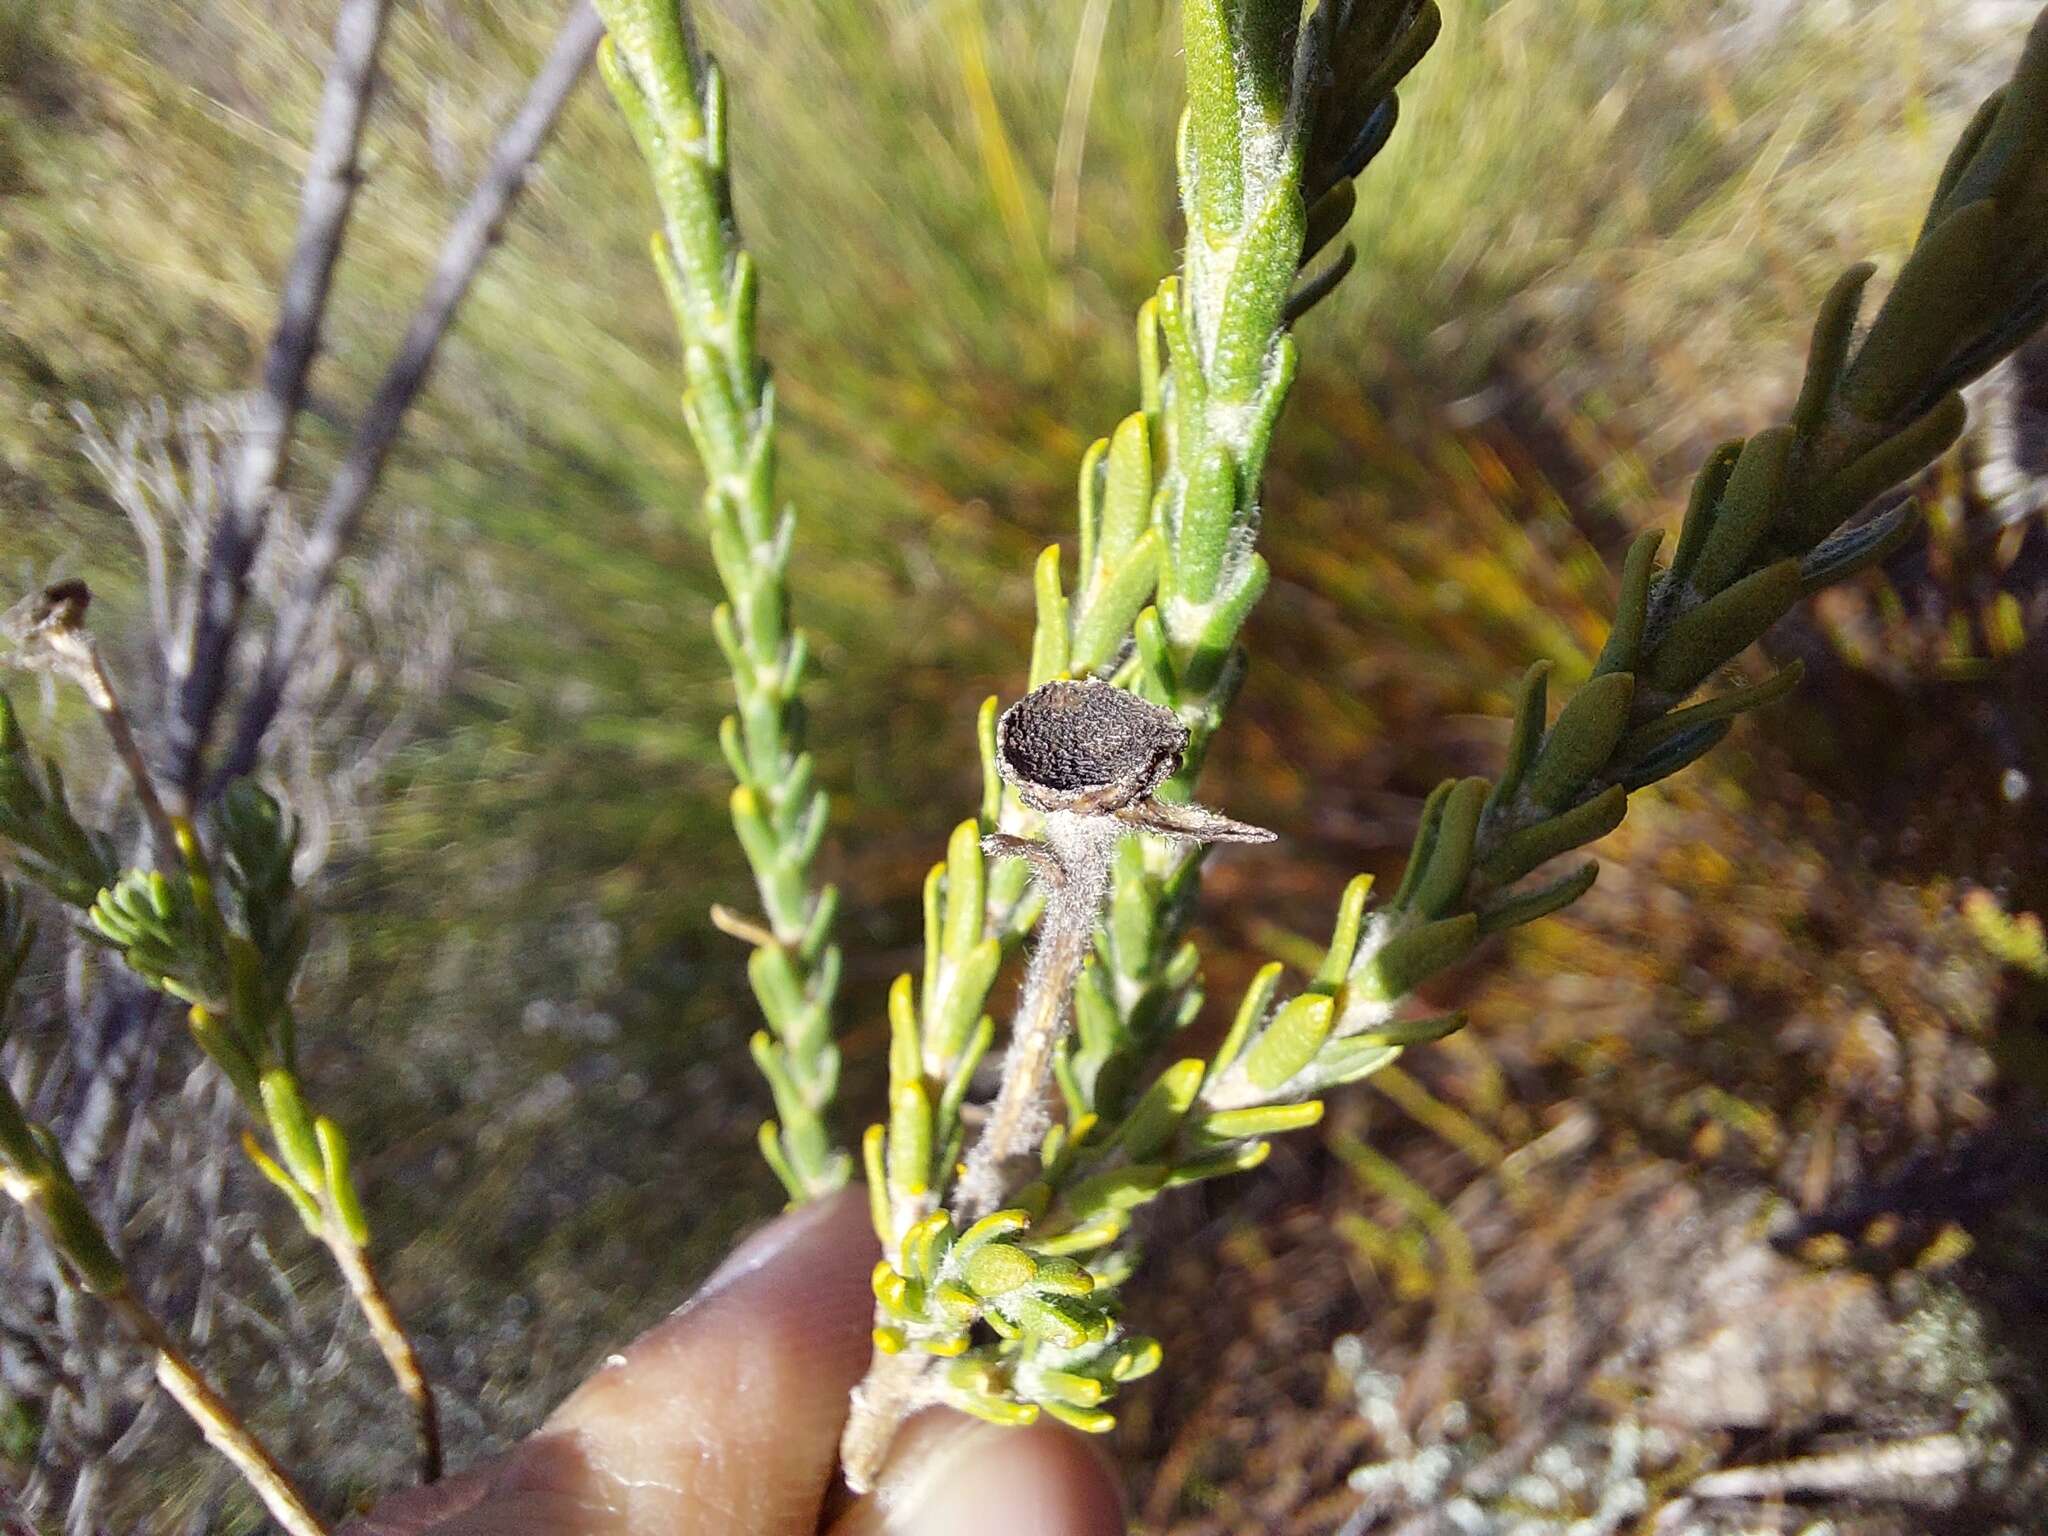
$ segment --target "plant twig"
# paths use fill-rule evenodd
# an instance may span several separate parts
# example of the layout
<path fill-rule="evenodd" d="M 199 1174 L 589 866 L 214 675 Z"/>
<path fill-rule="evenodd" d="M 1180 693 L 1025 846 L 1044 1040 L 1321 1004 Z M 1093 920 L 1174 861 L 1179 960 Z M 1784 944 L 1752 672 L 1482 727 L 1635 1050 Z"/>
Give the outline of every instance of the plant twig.
<path fill-rule="evenodd" d="M 172 659 L 178 694 L 168 724 L 172 787 L 188 806 L 199 788 L 206 745 L 227 686 L 230 661 L 247 594 L 247 585 L 278 487 L 283 479 L 331 288 L 332 278 L 360 180 L 357 162 L 391 0 L 342 0 L 303 192 L 300 219 L 282 289 L 277 326 L 267 351 L 248 429 L 231 473 L 226 504 L 210 532 L 188 644 Z"/>
<path fill-rule="evenodd" d="M 684 415 L 705 474 L 702 510 L 725 601 L 714 611 L 712 628 L 731 670 L 737 711 L 720 726 L 720 746 L 736 781 L 729 808 L 763 908 L 759 923 L 714 908 L 713 923 L 755 945 L 748 972 L 766 1025 L 749 1043 L 778 1111 L 757 1132 L 761 1152 L 794 1203 L 830 1192 L 847 1181 L 852 1159 L 832 1142 L 826 1118 L 841 1068 L 831 1022 L 841 960 L 831 935 L 838 893 L 812 880 L 812 867 L 827 827 L 828 799 L 814 784 L 800 698 L 808 657 L 808 639 L 790 623 L 787 569 L 796 516 L 776 500 L 776 397 L 756 341 L 757 274 L 732 220 L 726 149 L 727 97 L 719 67 L 699 47 L 683 0 L 598 0 L 610 32 L 599 64 L 652 175 L 663 223 L 653 251 L 683 345 Z"/>
<path fill-rule="evenodd" d="M 854 1492 L 865 1492 L 874 1486 L 900 1428 L 915 1414 L 945 1400 L 927 1357 L 909 1353 L 879 1354 L 851 1394 L 847 1424 L 842 1436 L 839 1454 L 843 1477 Z"/>
<path fill-rule="evenodd" d="M 206 851 L 188 821 L 176 828 L 195 905 L 212 940 L 229 959 L 229 975 L 276 967 L 281 979 L 267 1006 L 259 988 L 237 987 L 225 1027 L 215 1027 L 202 1006 L 191 1009 L 193 1035 L 226 1070 L 250 1114 L 267 1129 L 279 1157 L 270 1157 L 250 1134 L 242 1142 L 257 1170 L 290 1200 L 309 1233 L 329 1249 L 415 1417 L 420 1445 L 423 1483 L 438 1481 L 442 1466 L 438 1407 L 418 1354 L 378 1277 L 368 1251 L 368 1226 L 355 1185 L 346 1135 L 336 1123 L 311 1111 L 296 1073 L 287 994 L 304 938 L 282 938 L 282 955 L 229 928 Z M 241 882 L 245 924 L 253 907 L 270 909 L 258 932 L 291 933 L 281 909 L 291 904 L 290 867 L 295 838 L 279 807 L 252 787 L 239 787 L 224 800 L 223 828 L 232 861 L 229 867 Z"/>
<path fill-rule="evenodd" d="M 156 1378 L 193 1420 L 209 1444 L 230 1460 L 290 1536 L 325 1536 L 326 1529 L 273 1456 L 187 1356 L 133 1290 L 128 1273 L 84 1199 L 49 1127 L 30 1122 L 4 1076 L 0 1076 L 0 1192 L 15 1203 L 60 1260 L 59 1268 L 68 1283 L 101 1300 L 128 1334 L 154 1354 Z M 11 888 L 0 882 L 0 1041 L 5 1038 L 5 1012 L 34 935 Z"/>
<path fill-rule="evenodd" d="M 174 827 L 111 679 L 84 619 L 92 597 L 84 581 L 69 580 L 55 583 L 16 606 L 0 624 L 0 638 L 13 643 L 15 664 L 59 673 L 79 688 L 100 720 L 130 780 L 149 827 L 156 860 L 172 860 L 179 852 Z"/>
<path fill-rule="evenodd" d="M 44 1200 L 49 1192 L 46 1179 L 27 1176 L 10 1164 L 0 1166 L 0 1188 L 13 1198 L 64 1261 L 63 1273 L 99 1298 L 133 1340 L 153 1353 L 155 1378 L 193 1422 L 207 1443 L 235 1467 L 281 1527 L 293 1536 L 327 1536 L 328 1526 L 311 1510 L 291 1476 L 134 1293 L 122 1271 L 115 1270 L 111 1287 L 95 1273 L 111 1255 L 100 1237 L 101 1262 L 80 1254 L 76 1244 L 52 1221 Z M 62 1183 L 76 1197 L 67 1174 Z"/>
<path fill-rule="evenodd" d="M 1770 1464 L 1729 1467 L 1703 1474 L 1684 1490 L 1689 1498 L 1707 1500 L 1764 1500 L 1821 1494 L 1877 1491 L 1898 1498 L 1910 1484 L 1953 1477 L 1968 1470 L 1979 1455 L 1962 1435 L 1942 1433 L 1790 1459 Z"/>
<path fill-rule="evenodd" d="M 301 576 L 285 600 L 226 756 L 207 784 L 208 798 L 251 770 L 341 560 L 376 489 L 405 418 L 431 371 L 439 346 L 486 256 L 497 242 L 571 91 L 582 77 L 603 29 L 587 0 L 575 0 L 522 103 L 497 140 L 484 173 L 446 235 L 432 275 L 400 345 L 357 429 L 310 530 Z"/>
<path fill-rule="evenodd" d="M 155 1354 L 155 1378 L 194 1422 L 209 1446 L 228 1459 L 259 1497 L 273 1518 L 292 1536 L 326 1536 L 329 1527 L 312 1512 L 289 1475 L 180 1348 L 154 1316 L 126 1289 L 102 1298 L 129 1334 Z"/>
<path fill-rule="evenodd" d="M 173 824 L 102 660 L 89 636 L 82 636 L 85 695 L 100 717 L 116 753 L 129 776 L 148 822 L 159 858 L 169 858 L 176 846 Z"/>
<path fill-rule="evenodd" d="M 955 1189 L 954 1214 L 965 1225 L 994 1212 L 1015 1185 L 1020 1166 L 1037 1149 L 1049 1124 L 1045 1102 L 1054 1072 L 1054 1054 L 1067 1032 L 1072 996 L 1111 888 L 1113 851 L 1124 832 L 1134 828 L 1160 833 L 1182 843 L 1270 841 L 1272 834 L 1195 805 L 1158 801 L 1153 792 L 1181 768 L 1191 735 L 1174 713 L 1105 682 L 1056 680 L 1040 686 L 1004 713 L 996 730 L 996 768 L 1026 804 L 1044 814 L 1043 845 L 998 832 L 983 840 L 989 854 L 1028 857 L 1047 899 L 1002 1069 L 999 1091 Z"/>
<path fill-rule="evenodd" d="M 331 1212 L 323 1236 L 402 1392 L 414 1409 L 420 1448 L 422 1483 L 436 1483 L 442 1474 L 442 1448 L 437 1401 L 414 1344 L 397 1315 L 366 1248 L 353 1240 Z"/>
<path fill-rule="evenodd" d="M 1053 1053 L 1064 1034 L 1074 989 L 1110 889 L 1110 857 L 1123 830 L 1115 820 L 1054 813 L 1046 816 L 1046 844 L 1055 850 L 1057 876 L 1039 879 L 1047 898 L 1001 1069 L 1000 1087 L 955 1187 L 954 1212 L 963 1223 L 975 1221 L 996 1209 L 1015 1182 L 1020 1163 L 1036 1150 L 1048 1126 L 1047 1095 L 1053 1072 Z"/>

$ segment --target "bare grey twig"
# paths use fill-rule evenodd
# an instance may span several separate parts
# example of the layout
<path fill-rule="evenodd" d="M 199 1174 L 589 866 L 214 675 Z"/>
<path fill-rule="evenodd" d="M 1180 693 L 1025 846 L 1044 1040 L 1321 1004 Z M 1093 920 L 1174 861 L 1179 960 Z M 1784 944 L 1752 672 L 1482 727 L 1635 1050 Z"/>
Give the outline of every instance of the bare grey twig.
<path fill-rule="evenodd" d="M 1762 1500 L 1812 1494 L 1881 1490 L 1897 1498 L 1910 1486 L 1965 1473 L 1975 1459 L 1969 1442 L 1957 1434 L 1943 1433 L 1861 1446 L 1762 1465 L 1728 1467 L 1701 1475 L 1686 1491 L 1694 1499 Z"/>
<path fill-rule="evenodd" d="M 312 599 L 299 613 L 264 723 L 313 709 L 323 730 L 291 738 L 287 775 L 302 781 L 339 732 L 359 729 L 356 713 L 369 674 L 334 651 L 339 613 L 331 575 L 355 528 L 323 517 L 326 539 L 308 540 L 288 516 L 282 489 L 359 176 L 358 158 L 391 0 L 338 0 L 332 51 L 277 323 L 255 392 L 224 407 L 193 408 L 175 419 L 162 406 L 104 432 L 89 415 L 79 421 L 87 456 L 101 469 L 143 548 L 152 646 L 144 711 L 115 746 L 131 777 L 143 763 L 142 741 L 161 732 L 160 815 L 143 807 L 161 846 L 164 822 L 231 775 L 208 779 L 225 714 L 298 594 Z M 107 1196 L 123 1212 L 138 1198 L 110 1165 L 158 1110 L 153 1060 L 164 1020 L 153 999 L 114 978 L 63 1003 L 72 1039 L 15 1061 L 54 1066 L 28 1078 L 90 1177 L 125 1186 Z M 355 493 L 359 510 L 433 356 L 599 34 L 586 6 L 578 3 L 494 152 L 489 172 L 455 222 L 416 321 L 364 427 L 383 417 L 385 441 Z M 107 1470 L 136 1453 L 152 1422 L 146 1373 L 95 1366 L 81 1378 L 77 1402 L 56 1393 L 50 1435 L 23 1497 L 28 1510 L 68 1509 L 74 1530 L 96 1529 L 120 1481 Z M 72 1306 L 54 1265 L 41 1266 L 11 1228 L 1 1234 L 0 1370 L 50 1386 L 58 1379 L 12 1331 L 17 1317 L 61 1316 L 56 1335 L 96 1362 L 115 1356 L 88 1343 L 99 1326 L 90 1309 Z M 306 796 L 312 828 L 301 856 L 317 864 L 331 837 L 326 830 L 406 732 L 401 715 L 321 775 L 336 804 Z M 441 589 L 421 593 L 400 673 L 444 668 L 464 606 Z M 209 1268 L 195 1296 L 177 1233 L 151 1237 L 150 1281 L 177 1312 L 207 1313 L 218 1286 Z M 403 539 L 373 563 L 345 609 L 377 612 L 414 593 Z M 214 1113 L 181 1137 L 177 1159 L 209 1170 L 218 1196 L 219 1158 L 207 1150 L 222 1118 Z M 303 585 L 295 577 L 316 558 L 316 545 L 328 579 Z M 259 728 L 235 772 L 254 768 Z M 217 1211 L 185 1232 L 213 1230 Z"/>
<path fill-rule="evenodd" d="M 264 736 L 275 717 L 289 677 L 345 551 L 374 492 L 407 413 L 430 373 L 439 345 L 487 253 L 494 246 L 569 95 L 584 72 L 604 31 L 588 0 L 576 0 L 522 104 L 497 141 L 483 177 L 449 230 L 429 284 L 396 356 L 363 417 L 311 529 L 300 579 L 279 610 L 276 626 L 228 752 L 206 788 L 209 797 L 254 766 Z"/>
<path fill-rule="evenodd" d="M 229 666 L 247 592 L 248 576 L 288 462 L 294 426 L 317 351 L 334 270 L 358 188 L 360 147 L 391 0 L 342 0 L 302 197 L 300 219 L 281 293 L 278 323 L 265 357 L 252 417 L 231 471 L 226 503 L 210 535 L 188 642 L 171 662 L 178 695 L 167 723 L 172 791 L 188 808 L 203 775 L 203 755 L 228 684 Z"/>

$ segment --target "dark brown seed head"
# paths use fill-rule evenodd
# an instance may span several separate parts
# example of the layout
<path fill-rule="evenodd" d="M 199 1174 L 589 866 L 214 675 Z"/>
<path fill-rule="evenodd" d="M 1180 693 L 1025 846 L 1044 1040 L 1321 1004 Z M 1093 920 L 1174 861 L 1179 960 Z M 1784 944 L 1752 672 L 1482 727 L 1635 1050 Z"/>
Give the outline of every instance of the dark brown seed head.
<path fill-rule="evenodd" d="M 49 626 L 64 628 L 74 627 L 82 621 L 92 596 L 87 586 L 82 580 L 68 579 L 48 586 L 38 595 L 31 613 L 31 623 L 38 628 Z"/>
<path fill-rule="evenodd" d="M 1008 708 L 997 723 L 998 769 L 1029 805 L 1041 810 L 1112 812 L 1151 793 L 1178 769 L 1188 743 L 1188 731 L 1172 712 L 1097 679 L 1045 683 Z"/>

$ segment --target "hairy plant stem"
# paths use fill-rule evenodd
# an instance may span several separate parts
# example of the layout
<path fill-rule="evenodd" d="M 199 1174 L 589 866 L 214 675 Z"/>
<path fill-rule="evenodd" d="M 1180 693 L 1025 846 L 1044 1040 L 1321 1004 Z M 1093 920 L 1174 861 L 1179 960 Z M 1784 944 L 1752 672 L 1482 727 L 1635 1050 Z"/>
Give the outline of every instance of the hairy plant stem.
<path fill-rule="evenodd" d="M 997 1094 L 952 1187 L 951 1217 L 963 1225 L 1013 1206 L 1034 1207 L 1051 1078 L 1112 1124 L 1127 1108 L 1137 1065 L 1181 1014 L 1192 973 L 1181 954 L 1190 843 L 1254 831 L 1179 813 L 1206 744 L 1242 675 L 1237 631 L 1266 584 L 1265 564 L 1251 551 L 1263 457 L 1295 367 L 1287 303 L 1303 251 L 1302 165 L 1326 19 L 1280 0 L 1190 0 L 1182 8 L 1189 109 L 1184 123 L 1181 192 L 1188 223 L 1185 266 L 1140 313 L 1141 407 L 1083 460 L 1079 580 L 1069 601 L 1056 548 L 1041 555 L 1036 576 L 1039 615 L 1029 674 L 1034 692 L 1062 680 L 1122 683 L 1177 723 L 1177 792 L 1128 822 L 1166 836 L 1126 862 L 1114 858 L 1121 824 L 1103 816 L 1086 825 L 1086 849 L 1062 848 L 1084 835 L 1054 826 L 1063 809 L 1026 789 L 984 711 L 984 848 L 1019 853 L 1014 810 L 1025 804 L 1046 812 L 1040 865 L 1057 864 L 1020 1000 Z M 945 1202 L 951 1155 L 940 1152 L 962 1133 L 953 1084 L 967 1081 L 977 1059 L 958 998 L 944 989 L 972 951 L 949 923 L 928 925 L 924 1050 L 892 1052 L 892 1118 L 868 1165 L 888 1186 L 876 1220 L 903 1292 L 877 1296 L 877 1356 L 841 1448 L 851 1486 L 864 1487 L 904 1416 L 933 1395 L 1001 1422 L 1026 1423 L 1042 1409 L 1082 1428 L 1105 1429 L 1107 1416 L 1037 1389 L 1111 1342 L 1113 1323 L 1091 1333 L 1065 1320 L 1058 1297 L 1005 1320 L 1001 1341 L 974 1337 L 917 1299 L 933 1294 L 918 1252 L 901 1252 L 906 1236 Z M 1105 1023 L 1080 1051 L 1062 1049 L 1104 916 Z M 1007 940 L 1031 920 L 1006 879 L 1008 900 L 989 905 Z M 969 889 L 980 907 L 981 883 L 949 852 L 944 890 Z M 935 1084 L 946 1092 L 937 1121 L 924 1110 Z M 1124 634 L 1137 643 L 1126 664 L 1117 661 Z M 976 973 L 984 996 L 995 965 Z"/>
<path fill-rule="evenodd" d="M 952 1210 L 959 1225 L 968 1225 L 1003 1205 L 1051 1123 L 1047 1107 L 1055 1052 L 1070 1024 L 1072 997 L 1111 887 L 1111 856 L 1125 828 L 1110 816 L 1055 810 L 1043 816 L 1044 843 L 991 838 L 991 851 L 1028 857 L 1045 901 L 1002 1068 L 1000 1090 L 956 1184 Z M 858 1494 L 870 1490 L 904 1421 L 944 1398 L 937 1385 L 938 1360 L 926 1353 L 879 1354 L 853 1393 L 839 1454 L 847 1485 Z M 899 1231 L 917 1217 L 900 1211 Z"/>
<path fill-rule="evenodd" d="M 323 1237 L 401 1391 L 414 1410 L 420 1452 L 421 1482 L 431 1484 L 441 1479 L 443 1460 L 437 1398 L 424 1370 L 416 1346 L 399 1319 L 365 1246 L 354 1241 L 337 1218 L 330 1213 Z"/>
<path fill-rule="evenodd" d="M 1050 1122 L 1046 1101 L 1052 1077 L 1054 1054 L 1069 1025 L 1074 987 L 1092 947 L 1093 934 L 1110 892 L 1112 851 L 1125 829 L 1117 821 L 1098 814 L 1057 811 L 1047 813 L 1042 826 L 1051 857 L 1035 863 L 1038 880 L 1047 893 L 1036 946 L 1027 971 L 1002 1068 L 1000 1089 L 957 1185 L 952 1210 L 964 1226 L 1000 1207 L 1017 1181 L 1018 1172 L 1036 1150 Z"/>

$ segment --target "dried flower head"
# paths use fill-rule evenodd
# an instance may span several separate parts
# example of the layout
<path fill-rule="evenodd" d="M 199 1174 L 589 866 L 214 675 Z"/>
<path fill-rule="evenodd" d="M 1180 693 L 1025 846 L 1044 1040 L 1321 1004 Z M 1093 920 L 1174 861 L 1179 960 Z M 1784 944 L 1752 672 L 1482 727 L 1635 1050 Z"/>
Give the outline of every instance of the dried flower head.
<path fill-rule="evenodd" d="M 1102 680 L 1084 679 L 1046 682 L 1009 707 L 996 724 L 997 769 L 1029 806 L 1044 812 L 1112 816 L 1132 827 L 1190 841 L 1270 842 L 1275 834 L 1191 804 L 1157 800 L 1153 793 L 1181 768 L 1190 733 L 1174 713 Z"/>
<path fill-rule="evenodd" d="M 18 651 L 26 651 L 34 644 L 50 636 L 71 632 L 81 625 L 91 600 L 90 592 L 83 580 L 69 579 L 55 583 L 28 595 L 0 616 L 0 639 Z"/>
<path fill-rule="evenodd" d="M 32 618 L 38 626 L 71 628 L 81 622 L 91 600 L 90 591 L 83 581 L 74 578 L 57 582 L 47 587 L 33 599 Z"/>
<path fill-rule="evenodd" d="M 92 596 L 84 581 L 68 578 L 31 593 L 0 615 L 0 664 L 26 670 L 51 672 L 77 683 L 99 705 L 98 666 L 84 622 Z"/>
<path fill-rule="evenodd" d="M 1041 685 L 1005 711 L 997 725 L 997 767 L 1028 805 L 1042 811 L 1113 812 L 1149 794 L 1179 769 L 1189 738 L 1188 730 L 1170 711 L 1108 683 L 1095 680 L 1058 680 Z"/>

